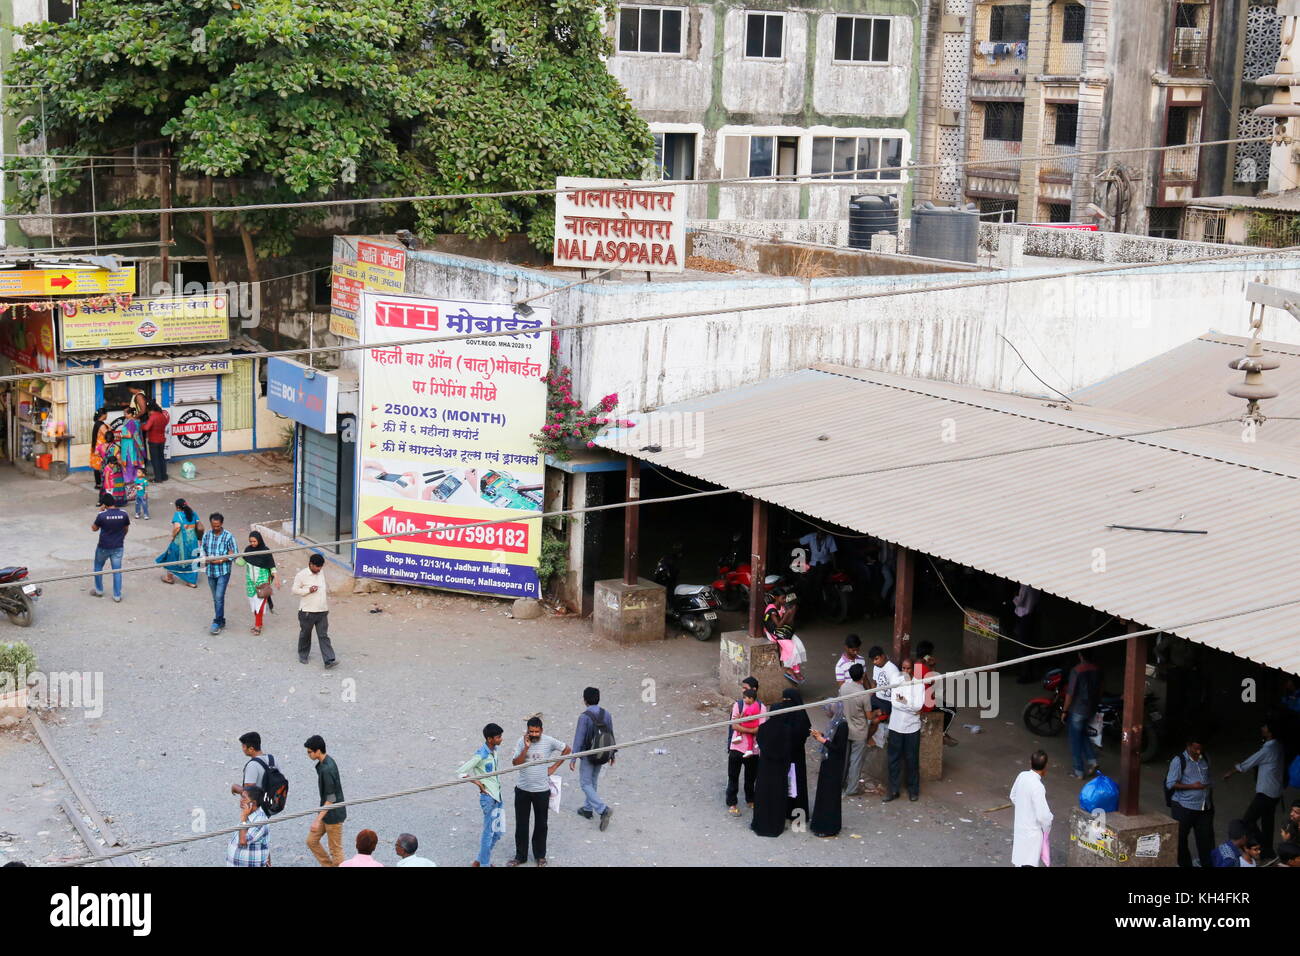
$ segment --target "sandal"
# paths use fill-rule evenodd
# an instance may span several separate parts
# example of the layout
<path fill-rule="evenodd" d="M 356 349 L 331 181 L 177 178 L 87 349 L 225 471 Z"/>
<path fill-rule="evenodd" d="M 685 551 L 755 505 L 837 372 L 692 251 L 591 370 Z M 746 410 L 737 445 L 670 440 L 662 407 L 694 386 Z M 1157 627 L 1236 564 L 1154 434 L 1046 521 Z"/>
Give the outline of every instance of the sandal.
<path fill-rule="evenodd" d="M 254 626 L 250 628 L 251 634 L 256 635 L 260 635 L 261 631 L 261 627 Z"/>
<path fill-rule="evenodd" d="M 187 587 L 196 589 L 198 587 L 197 583 L 187 583 Z"/>
<path fill-rule="evenodd" d="M 175 578 L 165 574 L 161 579 L 163 583 L 168 584 L 173 584 L 177 581 Z"/>

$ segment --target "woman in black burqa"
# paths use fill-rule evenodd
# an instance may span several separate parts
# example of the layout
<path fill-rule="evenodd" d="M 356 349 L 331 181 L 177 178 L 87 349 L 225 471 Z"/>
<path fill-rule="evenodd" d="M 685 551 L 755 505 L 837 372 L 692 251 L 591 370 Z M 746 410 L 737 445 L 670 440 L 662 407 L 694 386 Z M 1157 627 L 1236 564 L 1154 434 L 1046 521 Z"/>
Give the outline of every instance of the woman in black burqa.
<path fill-rule="evenodd" d="M 808 821 L 810 812 L 806 754 L 806 744 L 811 732 L 811 724 L 806 710 L 792 710 L 785 716 L 780 718 L 788 723 L 790 730 L 790 762 L 793 766 L 797 794 L 793 797 L 787 796 L 787 819 L 796 820 L 796 811 L 801 811 L 801 820 Z M 789 708 L 803 707 L 804 702 L 799 691 L 793 688 L 786 688 L 783 693 L 784 707 Z"/>
<path fill-rule="evenodd" d="M 832 837 L 838 835 L 842 826 L 841 807 L 841 796 L 844 784 L 846 754 L 848 749 L 847 726 L 841 705 L 833 711 L 827 732 L 812 731 L 812 736 L 822 744 L 822 756 L 814 805 L 810 823 L 810 831 L 817 837 Z"/>
<path fill-rule="evenodd" d="M 779 713 L 786 704 L 784 700 L 773 705 L 757 732 L 756 741 L 759 752 L 755 797 L 751 828 L 758 836 L 779 837 L 785 829 L 788 806 L 788 778 L 791 760 L 791 727 L 787 716 Z"/>

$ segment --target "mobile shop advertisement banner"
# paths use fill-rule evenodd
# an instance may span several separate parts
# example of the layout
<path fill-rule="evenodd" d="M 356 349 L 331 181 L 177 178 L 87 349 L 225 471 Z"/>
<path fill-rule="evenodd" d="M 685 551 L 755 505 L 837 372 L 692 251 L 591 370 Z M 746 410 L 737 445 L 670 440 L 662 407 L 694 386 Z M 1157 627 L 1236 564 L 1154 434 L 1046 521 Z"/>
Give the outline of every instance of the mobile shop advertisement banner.
<path fill-rule="evenodd" d="M 512 598 L 541 596 L 537 572 L 542 522 L 524 518 L 543 509 L 544 460 L 530 436 L 544 424 L 550 348 L 550 309 L 539 308 L 525 318 L 513 306 L 364 292 L 361 296 L 363 343 L 398 342 L 443 334 L 505 332 L 512 334 L 474 340 L 373 348 L 362 351 L 361 428 L 357 461 L 358 536 L 410 532 L 396 537 L 355 547 L 356 576 Z M 464 525 L 508 517 L 520 520 L 469 528 Z"/>
<path fill-rule="evenodd" d="M 114 303 L 95 307 L 84 301 L 66 301 L 61 306 L 62 350 L 69 351 L 154 345 L 193 344 L 229 340 L 228 304 L 225 294 L 169 297 L 136 300 L 126 307 Z"/>

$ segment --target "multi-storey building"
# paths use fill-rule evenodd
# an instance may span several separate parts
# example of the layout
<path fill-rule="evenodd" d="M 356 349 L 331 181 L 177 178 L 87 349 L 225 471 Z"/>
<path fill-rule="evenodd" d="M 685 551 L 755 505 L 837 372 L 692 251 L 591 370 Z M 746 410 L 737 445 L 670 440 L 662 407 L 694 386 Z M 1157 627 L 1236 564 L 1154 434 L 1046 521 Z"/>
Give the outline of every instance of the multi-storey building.
<path fill-rule="evenodd" d="M 927 61 L 921 104 L 919 163 L 938 167 L 917 172 L 917 196 L 947 203 L 975 201 L 985 215 L 1027 222 L 1097 222 L 1103 229 L 1168 237 L 1180 236 L 1186 206 L 1199 195 L 1257 192 L 1267 181 L 1267 143 L 1201 147 L 1202 142 L 1267 135 L 1253 109 L 1263 98 L 1251 81 L 1271 69 L 1279 44 L 1280 20 L 1274 3 L 1239 0 L 1146 0 L 1121 4 L 1107 0 L 930 0 L 922 19 L 922 43 Z M 1139 153 L 1139 147 L 1178 147 Z"/>
<path fill-rule="evenodd" d="M 689 191 L 689 216 L 694 219 L 767 220 L 845 220 L 849 195 L 869 193 L 894 194 L 905 202 L 909 174 L 879 167 L 900 167 L 911 161 L 916 115 L 914 107 L 919 78 L 917 4 L 911 0 L 816 0 L 796 5 L 786 0 L 758 0 L 746 6 L 706 0 L 692 3 L 620 4 L 611 26 L 615 52 L 608 64 L 656 135 L 658 176 L 674 179 L 735 178 L 750 176 L 821 176 L 852 181 L 843 187 L 809 186 L 714 185 Z"/>

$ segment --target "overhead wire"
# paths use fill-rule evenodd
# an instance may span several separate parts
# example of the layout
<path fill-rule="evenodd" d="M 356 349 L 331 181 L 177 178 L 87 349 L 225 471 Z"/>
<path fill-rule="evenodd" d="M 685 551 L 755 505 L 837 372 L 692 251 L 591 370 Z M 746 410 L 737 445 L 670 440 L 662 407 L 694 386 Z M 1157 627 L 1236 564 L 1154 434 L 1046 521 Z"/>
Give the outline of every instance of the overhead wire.
<path fill-rule="evenodd" d="M 264 553 L 277 554 L 361 544 L 453 530 L 457 531 L 528 521 L 543 521 L 555 518 L 617 510 L 654 504 L 665 504 L 735 493 L 744 493 L 814 482 L 864 477 L 916 468 L 969 463 L 1046 450 L 1120 440 L 1128 441 L 1158 434 L 1206 427 L 1234 422 L 1238 419 L 1221 419 L 1205 422 L 1170 425 L 1117 434 L 1103 434 L 1075 441 L 1063 441 L 1017 447 L 948 458 L 886 465 L 877 468 L 695 491 L 687 494 L 602 504 L 458 524 L 454 529 L 444 529 L 434 526 L 418 531 L 409 529 L 382 534 L 292 545 L 269 549 Z M 11 588 L 44 585 L 96 577 L 98 572 L 88 571 L 52 576 L 37 580 L 20 580 L 0 583 L 0 587 Z M 178 568 L 195 564 L 191 559 L 112 569 L 111 573 L 115 574 Z M 455 546 L 451 541 L 444 546 Z"/>
<path fill-rule="evenodd" d="M 1177 267 L 1247 258 L 1273 258 L 1300 250 L 1300 245 L 1262 251 L 1257 249 L 1194 257 L 1161 263 L 1125 263 L 1021 275 L 1004 275 L 965 281 L 942 282 L 803 300 L 758 302 L 714 307 L 708 309 L 553 325 L 539 331 L 574 331 L 694 318 L 718 317 L 730 314 L 813 307 L 938 292 L 960 291 L 1139 270 Z M 306 356 L 311 365 L 316 355 L 506 337 L 517 337 L 521 331 L 504 331 L 446 334 L 381 342 L 332 345 L 311 345 L 281 350 L 237 353 L 231 352 L 187 356 L 187 361 L 229 361 L 237 359 Z M 0 383 L 38 379 L 53 379 L 102 374 L 95 366 L 0 376 Z M 125 364 L 115 367 L 122 371 L 164 367 L 172 363 L 167 358 Z M 322 267 L 272 279 L 277 280 L 318 271 L 328 267 Z"/>
<path fill-rule="evenodd" d="M 324 809 L 323 805 L 304 810 L 280 814 L 254 824 L 246 824 L 116 849 L 105 848 L 98 855 L 63 861 L 64 866 L 90 865 L 119 857 L 226 836 L 254 826 L 276 825 L 317 815 Z M 529 768 L 555 764 L 556 758 L 546 758 L 500 768 L 489 773 L 471 775 L 369 796 L 339 801 L 328 806 L 336 808 L 353 807 L 451 788 L 523 771 Z M 641 747 L 695 734 L 712 732 L 754 719 L 743 715 L 737 717 L 574 752 L 560 758 L 561 762 Z M 1099 639 L 1076 647 L 1082 650 L 1164 633 L 1169 630 L 1184 629 L 1300 604 L 1300 597 L 1267 605 L 1243 609 L 1181 623 L 1167 628 L 1141 630 Z M 932 684 L 968 678 L 1052 656 L 1056 651 L 1042 650 L 1007 661 L 975 666 L 944 673 L 935 673 L 890 685 L 890 689 Z M 864 689 L 805 704 L 786 706 L 767 713 L 762 719 L 778 719 L 782 715 L 829 707 L 880 690 L 878 685 L 869 686 Z"/>

